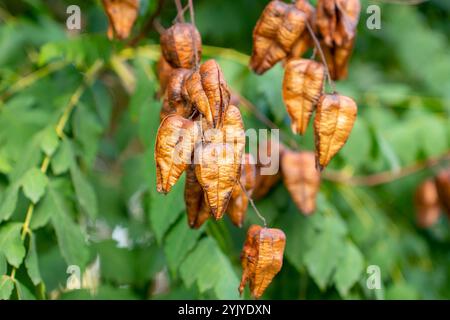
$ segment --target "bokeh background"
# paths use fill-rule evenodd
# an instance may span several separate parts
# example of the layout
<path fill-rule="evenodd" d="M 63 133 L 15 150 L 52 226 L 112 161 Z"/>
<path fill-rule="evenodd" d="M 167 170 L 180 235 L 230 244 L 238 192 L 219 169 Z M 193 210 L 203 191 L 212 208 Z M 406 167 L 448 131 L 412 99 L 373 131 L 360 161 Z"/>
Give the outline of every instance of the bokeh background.
<path fill-rule="evenodd" d="M 107 20 L 100 1 L 1 0 L 0 9 L 0 298 L 25 299 L 238 299 L 237 287 L 241 274 L 239 256 L 246 230 L 251 223 L 261 223 L 249 207 L 244 228 L 238 229 L 226 218 L 218 222 L 210 221 L 198 231 L 188 229 L 183 198 L 183 177 L 168 196 L 156 194 L 153 150 L 161 103 L 155 96 L 158 89 L 155 64 L 159 56 L 159 34 L 153 29 L 134 47 L 128 47 L 126 42 L 109 41 L 106 36 Z M 338 82 L 338 91 L 354 98 L 359 108 L 358 118 L 348 143 L 325 171 L 319 196 L 317 213 L 308 218 L 301 215 L 281 183 L 256 204 L 270 225 L 285 230 L 287 243 L 283 268 L 264 295 L 264 299 L 450 299 L 450 235 L 448 218 L 443 214 L 433 226 L 421 229 L 417 224 L 413 200 L 414 190 L 423 181 L 449 165 L 450 137 L 450 1 L 430 0 L 416 5 L 398 4 L 406 1 L 361 1 L 362 9 L 354 55 L 351 60 L 348 79 Z M 230 86 L 253 104 L 303 150 L 314 150 L 312 127 L 302 139 L 289 131 L 289 119 L 281 98 L 282 64 L 258 77 L 246 67 L 252 45 L 252 29 L 268 0 L 194 0 L 195 17 L 204 45 L 204 58 L 214 58 L 219 62 Z M 67 31 L 66 26 L 66 8 L 72 4 L 80 5 L 83 25 L 80 31 Z M 141 0 L 140 14 L 132 35 L 136 34 L 157 6 L 157 0 Z M 381 7 L 381 30 L 368 30 L 366 7 L 375 3 Z M 177 13 L 173 1 L 166 0 L 158 20 L 163 27 L 169 27 Z M 371 265 L 380 266 L 381 290 L 368 290 L 366 268 Z M 248 108 L 241 106 L 246 128 L 267 128 Z M 68 110 L 63 133 L 59 139 L 53 130 Z M 21 229 L 31 206 L 33 212 L 28 231 L 21 237 Z M 81 290 L 68 290 L 76 284 L 78 269 Z"/>

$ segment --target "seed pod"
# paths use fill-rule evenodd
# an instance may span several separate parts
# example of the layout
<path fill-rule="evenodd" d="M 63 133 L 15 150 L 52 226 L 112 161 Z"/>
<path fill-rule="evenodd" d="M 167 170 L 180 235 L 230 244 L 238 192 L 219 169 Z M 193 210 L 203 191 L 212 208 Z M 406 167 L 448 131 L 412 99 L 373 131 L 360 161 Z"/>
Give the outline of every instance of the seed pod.
<path fill-rule="evenodd" d="M 163 95 L 165 91 L 173 70 L 174 70 L 169 63 L 165 60 L 163 55 L 161 55 L 157 63 L 157 74 L 160 87 L 158 94 L 158 97 L 164 96 Z"/>
<path fill-rule="evenodd" d="M 359 20 L 359 16 L 361 8 L 359 0 L 318 0 L 317 5 L 317 16 L 316 23 L 320 33 L 324 40 L 325 44 L 329 47 L 333 47 L 334 45 L 341 46 L 350 41 L 355 37 L 357 24 Z"/>
<path fill-rule="evenodd" d="M 294 5 L 281 2 L 276 0 L 270 2 L 264 10 L 253 31 L 253 49 L 249 67 L 257 74 L 261 74 L 269 69 L 279 61 L 285 58 L 296 41 L 305 30 L 308 17 L 305 13 L 297 9 Z"/>
<path fill-rule="evenodd" d="M 195 123 L 180 116 L 171 114 L 165 117 L 161 123 L 157 133 L 155 148 L 155 155 L 157 179 L 157 192 L 168 193 L 173 186 L 190 163 L 195 142 L 198 136 L 198 129 Z"/>
<path fill-rule="evenodd" d="M 231 198 L 227 210 L 228 215 L 233 224 L 234 224 L 238 227 L 242 227 L 247 209 L 249 200 L 246 193 L 242 190 L 241 183 L 246 190 L 250 197 L 255 186 L 256 172 L 255 162 L 251 154 L 244 154 L 244 162 L 241 167 L 241 172 L 240 183 L 236 184 L 233 190 Z"/>
<path fill-rule="evenodd" d="M 176 110 L 171 107 L 168 101 L 167 97 L 165 97 L 163 101 L 162 106 L 160 110 L 160 124 L 164 118 L 170 114 L 175 114 L 176 112 Z"/>
<path fill-rule="evenodd" d="M 276 229 L 262 228 L 254 225 L 249 228 L 241 256 L 241 264 L 243 268 L 243 273 L 239 289 L 241 295 L 247 282 L 249 282 L 251 294 L 257 299 L 260 298 L 277 273 L 281 270 L 286 239 L 283 231 Z"/>
<path fill-rule="evenodd" d="M 428 179 L 418 186 L 415 193 L 414 202 L 416 210 L 416 220 L 418 225 L 423 228 L 427 228 L 431 226 L 436 223 L 439 218 L 440 212 L 440 206 L 438 192 L 435 184 L 432 179 Z"/>
<path fill-rule="evenodd" d="M 138 14 L 139 8 L 139 0 L 102 0 L 103 5 L 109 21 L 109 25 L 107 33 L 109 39 L 117 38 L 118 39 L 126 39 L 129 35 L 136 19 Z"/>
<path fill-rule="evenodd" d="M 163 54 L 168 63 L 174 68 L 179 68 L 192 69 L 200 62 L 202 50 L 201 38 L 199 33 L 195 26 L 189 23 L 176 23 L 161 34 L 160 41 Z"/>
<path fill-rule="evenodd" d="M 331 47 L 327 47 L 322 41 L 322 47 L 324 54 L 329 70 L 332 79 L 337 80 L 346 79 L 348 72 L 348 65 L 350 58 L 352 54 L 354 43 L 354 39 L 345 43 L 341 46 L 335 45 Z"/>
<path fill-rule="evenodd" d="M 205 142 L 197 144 L 195 152 L 195 170 L 197 178 L 205 193 L 205 197 L 213 215 L 217 220 L 221 218 L 226 209 L 234 187 L 239 179 L 240 173 L 240 163 L 245 145 L 245 134 L 242 119 L 238 108 L 231 105 L 227 108 L 223 123 L 223 128 L 209 130 L 204 135 Z"/>
<path fill-rule="evenodd" d="M 197 229 L 210 217 L 210 210 L 207 204 L 204 199 L 204 194 L 203 190 L 196 177 L 195 172 L 195 167 L 191 164 L 186 170 L 186 175 L 184 195 L 185 200 L 189 226 L 192 228 Z"/>
<path fill-rule="evenodd" d="M 448 217 L 450 218 L 450 167 L 439 172 L 435 178 L 435 181 L 440 201 L 440 202 L 442 206 L 446 212 Z"/>
<path fill-rule="evenodd" d="M 316 163 L 319 169 L 323 170 L 329 162 L 343 146 L 347 141 L 356 119 L 357 109 L 357 105 L 351 98 L 337 94 L 325 94 L 320 97 L 317 107 L 316 116 L 314 122 L 314 126 L 316 150 Z"/>
<path fill-rule="evenodd" d="M 299 210 L 304 214 L 307 215 L 314 213 L 316 206 L 316 198 L 320 185 L 320 175 L 315 166 L 315 156 L 313 152 L 300 152 L 284 151 L 282 158 L 282 168 L 283 180 L 286 187 Z"/>
<path fill-rule="evenodd" d="M 200 66 L 199 70 L 194 72 L 186 81 L 186 90 L 192 103 L 205 117 L 209 125 L 215 128 L 220 127 L 222 123 L 224 111 L 229 104 L 230 98 L 230 93 L 222 72 L 220 67 L 215 60 L 208 60 Z"/>
<path fill-rule="evenodd" d="M 291 118 L 291 127 L 293 132 L 303 135 L 307 128 L 315 106 L 320 96 L 322 90 L 324 77 L 324 68 L 322 64 L 309 59 L 295 59 L 290 61 L 286 64 L 283 85 L 283 98 L 287 108 L 288 113 Z"/>
<path fill-rule="evenodd" d="M 187 118 L 194 112 L 193 108 L 185 88 L 185 83 L 186 79 L 190 76 L 192 72 L 191 70 L 179 68 L 180 69 L 174 69 L 170 77 L 167 87 L 167 98 L 171 107 L 171 109 L 175 109 L 177 114 Z"/>
<path fill-rule="evenodd" d="M 293 45 L 290 51 L 288 59 L 301 58 L 306 51 L 310 48 L 313 47 L 314 43 L 309 32 L 307 28 L 305 29 L 298 38 Z M 297 0 L 295 3 L 296 8 L 305 14 L 308 18 L 308 22 L 310 26 L 315 33 L 316 25 L 315 21 L 316 15 L 315 8 L 306 0 Z"/>

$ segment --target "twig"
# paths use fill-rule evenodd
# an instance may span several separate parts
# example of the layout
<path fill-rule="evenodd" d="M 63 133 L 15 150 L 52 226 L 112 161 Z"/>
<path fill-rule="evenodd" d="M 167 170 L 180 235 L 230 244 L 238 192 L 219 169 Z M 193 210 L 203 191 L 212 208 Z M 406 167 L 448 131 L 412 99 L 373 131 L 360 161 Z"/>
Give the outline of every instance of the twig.
<path fill-rule="evenodd" d="M 140 40 L 144 38 L 147 34 L 153 27 L 154 25 L 154 21 L 160 14 L 162 10 L 164 3 L 165 0 L 159 0 L 157 6 L 157 7 L 144 24 L 140 31 L 135 37 L 131 39 L 128 43 L 129 46 L 136 46 Z"/>
<path fill-rule="evenodd" d="M 328 81 L 334 93 L 336 92 L 336 87 L 334 82 L 331 77 L 328 65 L 325 58 L 322 48 L 308 21 L 306 21 L 306 26 L 315 44 L 315 48 L 318 50 L 321 57 L 322 63 L 323 63 L 325 67 L 325 71 L 327 75 Z"/>
<path fill-rule="evenodd" d="M 165 29 L 161 24 L 159 20 L 160 19 L 155 19 L 153 23 L 153 25 L 156 31 L 161 35 L 165 30 Z"/>
<path fill-rule="evenodd" d="M 194 11 L 193 0 L 188 0 L 188 2 L 190 13 L 190 17 L 192 25 L 195 27 L 195 15 Z M 193 37 L 194 53 L 195 65 L 195 69 L 197 70 L 199 66 L 197 47 L 197 43 L 194 36 Z"/>
<path fill-rule="evenodd" d="M 253 208 L 258 217 L 263 221 L 264 227 L 265 229 L 267 226 L 266 220 L 264 217 L 259 211 L 256 206 L 253 200 L 246 189 L 243 185 L 240 180 L 238 182 L 241 188 L 245 194 L 247 196 L 248 200 Z"/>
<path fill-rule="evenodd" d="M 195 27 L 195 17 L 193 4 L 193 0 L 188 0 L 190 13 L 191 22 Z"/>
<path fill-rule="evenodd" d="M 177 14 L 176 19 L 183 23 L 185 22 L 183 11 L 183 9 L 180 0 L 174 0 L 177 10 Z"/>

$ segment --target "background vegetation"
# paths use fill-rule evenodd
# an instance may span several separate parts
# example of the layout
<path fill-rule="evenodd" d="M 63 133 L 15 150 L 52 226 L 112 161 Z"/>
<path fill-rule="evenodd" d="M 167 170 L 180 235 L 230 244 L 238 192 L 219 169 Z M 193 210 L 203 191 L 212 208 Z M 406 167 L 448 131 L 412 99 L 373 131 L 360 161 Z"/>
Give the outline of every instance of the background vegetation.
<path fill-rule="evenodd" d="M 99 1 L 6 0 L 0 7 L 0 298 L 23 299 L 67 299 L 96 298 L 105 299 L 238 298 L 237 288 L 241 272 L 239 256 L 247 226 L 260 222 L 250 207 L 244 229 L 237 229 L 226 219 L 209 223 L 197 232 L 188 228 L 184 209 L 182 180 L 167 197 L 156 193 L 153 150 L 161 103 L 156 97 L 155 62 L 159 57 L 158 34 L 153 30 L 134 48 L 106 39 L 107 21 Z M 450 151 L 450 24 L 450 1 L 432 0 L 413 6 L 365 0 L 348 79 L 338 83 L 339 92 L 354 97 L 359 107 L 358 120 L 347 144 L 327 169 L 318 200 L 319 209 L 313 217 L 306 218 L 299 213 L 282 184 L 256 204 L 271 226 L 283 229 L 288 237 L 284 266 L 263 297 L 275 299 L 450 299 L 450 236 L 448 219 L 443 215 L 436 225 L 426 230 L 416 227 L 412 198 L 415 186 L 449 162 L 441 161 L 433 166 L 421 165 L 427 159 L 441 158 Z M 289 129 L 289 120 L 281 99 L 282 66 L 278 66 L 262 76 L 252 75 L 247 66 L 253 27 L 267 0 L 195 0 L 196 22 L 205 44 L 204 55 L 218 60 L 232 89 L 248 99 L 303 149 L 313 149 L 312 127 L 304 138 L 293 136 Z M 77 3 L 82 9 L 83 26 L 80 33 L 66 31 L 66 7 Z M 381 8 L 382 30 L 368 30 L 365 25 L 367 4 L 379 4 Z M 81 267 L 83 289 L 70 291 L 66 289 L 69 264 Z M 381 266 L 382 290 L 367 290 L 367 265 Z M 156 0 L 141 0 L 141 13 L 134 31 L 136 35 L 157 4 Z M 168 27 L 177 13 L 173 1 L 166 0 L 160 18 L 161 25 Z M 266 128 L 248 109 L 241 106 L 247 128 Z M 412 166 L 414 173 L 401 177 Z"/>

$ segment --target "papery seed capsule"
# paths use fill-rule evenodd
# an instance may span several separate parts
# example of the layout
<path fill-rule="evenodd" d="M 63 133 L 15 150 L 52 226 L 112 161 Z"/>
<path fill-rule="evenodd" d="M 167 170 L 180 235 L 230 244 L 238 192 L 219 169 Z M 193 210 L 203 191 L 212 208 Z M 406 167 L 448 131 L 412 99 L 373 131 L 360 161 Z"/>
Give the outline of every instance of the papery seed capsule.
<path fill-rule="evenodd" d="M 102 0 L 102 2 L 109 20 L 109 25 L 107 34 L 109 39 L 115 38 L 120 39 L 124 39 L 128 38 L 138 14 L 139 8 L 139 0 Z"/>
<path fill-rule="evenodd" d="M 210 216 L 210 210 L 206 202 L 203 190 L 196 177 L 195 172 L 195 167 L 191 164 L 186 170 L 186 175 L 184 195 L 186 207 L 186 211 L 188 216 L 188 222 L 190 227 L 196 229 L 200 228 L 203 224 Z"/>
<path fill-rule="evenodd" d="M 416 218 L 417 224 L 421 227 L 426 228 L 431 226 L 436 223 L 439 218 L 440 214 L 440 205 L 438 193 L 435 183 L 432 179 L 428 179 L 419 185 L 415 193 L 414 202 L 416 210 Z"/>
<path fill-rule="evenodd" d="M 158 94 L 158 98 L 159 97 L 163 96 L 170 78 L 172 71 L 174 70 L 168 62 L 164 59 L 163 55 L 161 55 L 157 63 L 157 74 L 160 87 Z"/>

